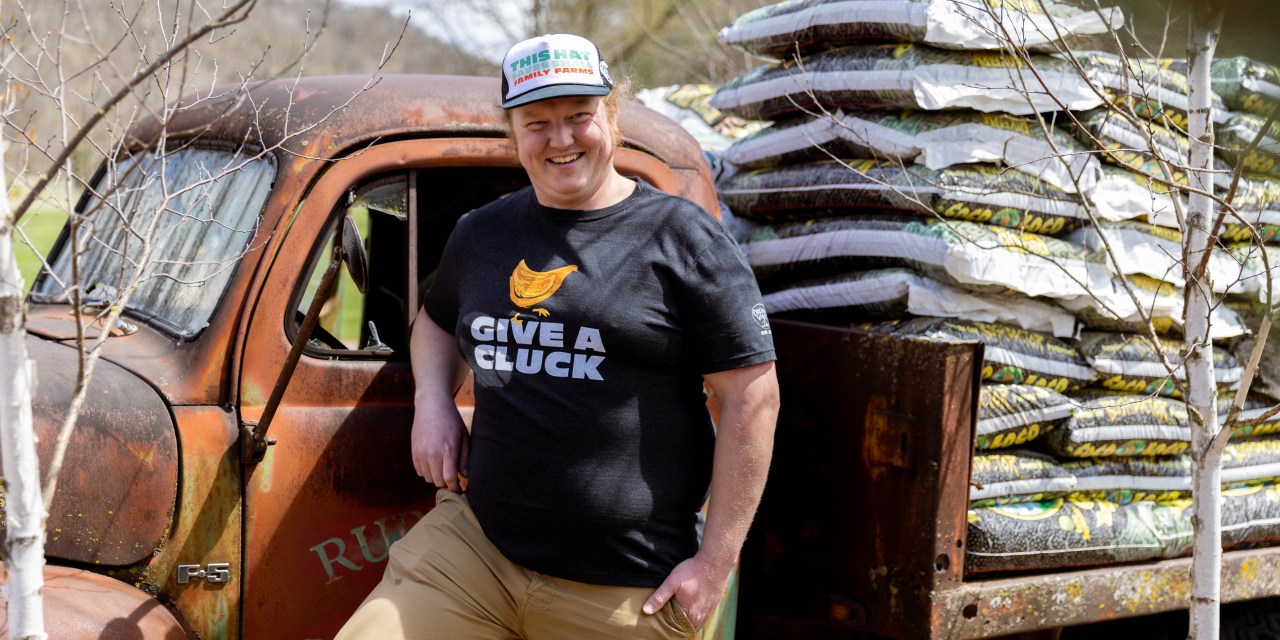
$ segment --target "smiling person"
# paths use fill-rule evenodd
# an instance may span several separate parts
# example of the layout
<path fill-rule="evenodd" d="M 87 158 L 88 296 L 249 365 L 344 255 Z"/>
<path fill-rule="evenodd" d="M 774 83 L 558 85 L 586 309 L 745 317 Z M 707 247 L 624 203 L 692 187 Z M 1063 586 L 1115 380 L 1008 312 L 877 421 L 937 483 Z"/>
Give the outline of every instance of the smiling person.
<path fill-rule="evenodd" d="M 384 578 L 340 633 L 339 638 L 542 639 L 693 638 L 721 600 L 764 487 L 778 408 L 773 345 L 752 273 L 722 224 L 695 204 L 618 173 L 612 160 L 619 144 L 618 94 L 597 46 L 578 36 L 556 33 L 513 45 L 503 62 L 502 107 L 531 186 L 471 212 L 458 221 L 412 331 L 411 355 L 417 391 L 410 455 L 420 476 L 439 488 L 436 507 L 392 547 Z M 475 378 L 475 409 L 469 433 L 452 400 L 469 367 Z M 718 430 L 707 413 L 704 383 L 722 403 Z M 710 496 L 707 519 L 699 513 Z"/>

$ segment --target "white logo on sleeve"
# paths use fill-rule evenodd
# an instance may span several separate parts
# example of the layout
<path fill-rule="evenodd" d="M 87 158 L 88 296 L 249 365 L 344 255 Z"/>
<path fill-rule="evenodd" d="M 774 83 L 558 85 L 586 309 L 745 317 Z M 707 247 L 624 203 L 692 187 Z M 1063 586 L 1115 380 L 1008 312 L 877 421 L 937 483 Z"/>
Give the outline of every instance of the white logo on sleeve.
<path fill-rule="evenodd" d="M 766 309 L 762 304 L 757 304 L 751 308 L 752 317 L 755 321 L 762 329 L 761 335 L 771 334 Z"/>

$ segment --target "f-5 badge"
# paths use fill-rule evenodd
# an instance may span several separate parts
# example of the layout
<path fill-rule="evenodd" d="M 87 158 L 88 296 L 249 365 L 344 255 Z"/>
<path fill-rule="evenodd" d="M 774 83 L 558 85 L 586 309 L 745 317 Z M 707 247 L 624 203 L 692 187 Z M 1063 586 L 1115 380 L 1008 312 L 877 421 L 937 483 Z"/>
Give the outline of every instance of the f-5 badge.
<path fill-rule="evenodd" d="M 209 583 L 225 583 L 231 580 L 230 563 L 208 563 L 207 568 L 197 564 L 181 564 L 177 566 L 177 574 L 176 579 L 178 584 L 187 584 L 193 580 L 203 580 Z"/>

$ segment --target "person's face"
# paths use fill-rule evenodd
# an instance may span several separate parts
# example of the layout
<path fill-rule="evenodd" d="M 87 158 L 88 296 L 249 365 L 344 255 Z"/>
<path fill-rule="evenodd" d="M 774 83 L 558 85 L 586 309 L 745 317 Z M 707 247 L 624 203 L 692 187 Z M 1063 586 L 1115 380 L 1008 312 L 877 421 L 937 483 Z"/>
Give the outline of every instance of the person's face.
<path fill-rule="evenodd" d="M 554 208 L 578 210 L 596 209 L 608 205 L 605 190 L 614 171 L 612 162 L 615 143 L 606 107 L 602 97 L 587 96 L 550 99 L 511 109 L 511 123 L 520 162 L 528 174 L 540 204 Z"/>

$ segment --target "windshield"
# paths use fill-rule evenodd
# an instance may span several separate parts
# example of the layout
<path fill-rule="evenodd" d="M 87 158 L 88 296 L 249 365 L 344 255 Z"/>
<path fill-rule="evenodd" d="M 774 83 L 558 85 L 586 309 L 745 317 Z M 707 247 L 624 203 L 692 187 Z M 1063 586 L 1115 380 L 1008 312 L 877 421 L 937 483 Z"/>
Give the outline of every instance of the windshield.
<path fill-rule="evenodd" d="M 269 157 L 254 152 L 185 147 L 168 153 L 144 152 L 111 164 L 84 202 L 84 221 L 78 236 L 79 270 L 85 300 L 117 304 L 133 284 L 137 287 L 125 302 L 128 312 L 183 337 L 192 337 L 206 326 L 255 231 L 276 171 Z M 73 281 L 71 242 L 60 242 L 50 260 L 52 271 L 39 280 L 36 293 L 63 301 Z"/>

